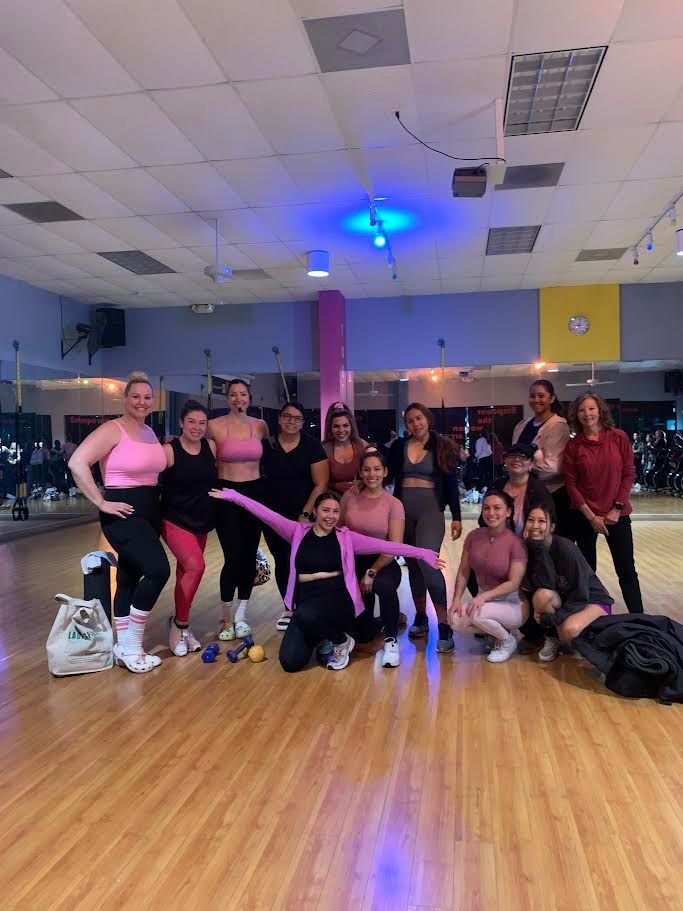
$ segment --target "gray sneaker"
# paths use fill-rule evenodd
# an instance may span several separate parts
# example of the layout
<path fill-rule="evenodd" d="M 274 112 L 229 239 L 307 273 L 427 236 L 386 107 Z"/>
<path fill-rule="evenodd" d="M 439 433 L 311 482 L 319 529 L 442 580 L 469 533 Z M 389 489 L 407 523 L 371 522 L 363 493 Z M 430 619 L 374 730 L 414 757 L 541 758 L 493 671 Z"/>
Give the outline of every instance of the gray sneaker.
<path fill-rule="evenodd" d="M 332 653 L 328 659 L 327 665 L 327 669 L 334 670 L 342 670 L 348 666 L 350 655 L 355 645 L 355 640 L 346 633 L 346 639 L 344 643 L 338 645 L 334 644 Z"/>
<path fill-rule="evenodd" d="M 426 614 L 416 613 L 414 621 L 410 627 L 408 632 L 409 638 L 421 638 L 427 636 L 429 632 L 429 622 Z"/>
<path fill-rule="evenodd" d="M 452 629 L 446 624 L 439 624 L 439 637 L 437 641 L 436 651 L 440 653 L 446 653 L 454 650 L 454 641 Z"/>

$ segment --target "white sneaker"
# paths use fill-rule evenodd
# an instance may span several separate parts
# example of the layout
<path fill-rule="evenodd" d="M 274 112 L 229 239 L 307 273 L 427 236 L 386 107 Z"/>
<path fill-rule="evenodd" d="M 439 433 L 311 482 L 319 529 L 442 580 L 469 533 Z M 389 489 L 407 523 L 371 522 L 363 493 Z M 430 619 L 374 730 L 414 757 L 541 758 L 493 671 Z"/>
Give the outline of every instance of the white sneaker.
<path fill-rule="evenodd" d="M 188 655 L 187 629 L 179 629 L 174 622 L 172 616 L 169 620 L 169 646 L 174 655 L 181 657 Z"/>
<path fill-rule="evenodd" d="M 346 639 L 344 643 L 338 645 L 334 645 L 332 653 L 327 663 L 327 669 L 334 670 L 342 670 L 348 665 L 350 655 L 355 645 L 355 640 L 346 633 Z"/>
<path fill-rule="evenodd" d="M 542 648 L 538 654 L 538 660 L 542 662 L 551 662 L 557 658 L 560 650 L 560 642 L 558 638 L 550 637 L 545 637 L 544 643 Z"/>
<path fill-rule="evenodd" d="M 517 649 L 517 641 L 515 637 L 512 633 L 508 633 L 507 637 L 503 640 L 498 640 L 487 657 L 487 661 L 494 663 L 501 663 L 508 660 L 514 654 Z"/>
<path fill-rule="evenodd" d="M 397 641 L 394 637 L 385 639 L 384 644 L 382 663 L 383 667 L 395 667 L 399 666 L 400 662 L 399 646 Z"/>
<path fill-rule="evenodd" d="M 197 651 L 201 649 L 201 644 L 188 626 L 186 633 L 187 632 L 186 640 L 189 653 L 190 652 Z"/>

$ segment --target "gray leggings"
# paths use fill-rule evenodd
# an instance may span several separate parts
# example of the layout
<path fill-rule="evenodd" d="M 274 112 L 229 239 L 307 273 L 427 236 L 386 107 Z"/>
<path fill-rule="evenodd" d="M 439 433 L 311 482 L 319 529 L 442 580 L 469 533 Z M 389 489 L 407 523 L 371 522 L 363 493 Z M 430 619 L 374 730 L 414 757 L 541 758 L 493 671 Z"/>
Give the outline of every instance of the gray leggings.
<path fill-rule="evenodd" d="M 400 491 L 400 499 L 405 509 L 405 522 L 404 543 L 430 549 L 439 552 L 445 534 L 444 515 L 440 508 L 433 489 L 425 488 L 405 488 Z M 428 590 L 434 604 L 445 605 L 447 600 L 445 579 L 441 571 L 429 566 L 425 563 L 408 557 L 406 563 L 408 567 L 410 587 L 414 599 L 424 598 Z"/>

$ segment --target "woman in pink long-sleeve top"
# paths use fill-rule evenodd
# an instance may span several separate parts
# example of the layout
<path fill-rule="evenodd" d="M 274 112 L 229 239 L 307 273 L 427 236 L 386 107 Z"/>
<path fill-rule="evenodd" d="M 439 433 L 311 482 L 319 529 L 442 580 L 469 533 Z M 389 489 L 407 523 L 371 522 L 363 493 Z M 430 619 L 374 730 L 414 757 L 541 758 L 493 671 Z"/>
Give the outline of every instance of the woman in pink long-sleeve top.
<path fill-rule="evenodd" d="M 212 490 L 211 495 L 240 505 L 273 529 L 291 545 L 290 574 L 284 604 L 291 610 L 296 599 L 296 606 L 280 647 L 280 662 L 285 671 L 292 672 L 303 669 L 307 665 L 316 646 L 325 639 L 332 641 L 333 649 L 327 667 L 333 670 L 341 670 L 347 666 L 355 641 L 347 632 L 364 608 L 355 567 L 355 555 L 383 553 L 419 559 L 440 570 L 446 565 L 434 551 L 366 536 L 338 526 L 340 515 L 340 496 L 329 491 L 320 495 L 314 503 L 314 524 L 310 526 L 288 519 L 232 489 Z"/>

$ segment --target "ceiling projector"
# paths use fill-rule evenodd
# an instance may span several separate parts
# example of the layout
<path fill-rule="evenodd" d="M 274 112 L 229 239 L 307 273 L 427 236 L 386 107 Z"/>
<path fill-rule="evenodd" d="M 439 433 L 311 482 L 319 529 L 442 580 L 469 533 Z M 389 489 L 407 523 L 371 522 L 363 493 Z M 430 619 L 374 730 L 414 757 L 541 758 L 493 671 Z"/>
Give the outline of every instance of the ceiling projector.
<path fill-rule="evenodd" d="M 480 198 L 484 196 L 488 186 L 494 186 L 503 182 L 506 168 L 504 161 L 493 164 L 484 164 L 472 167 L 456 168 L 453 173 L 452 186 L 452 195 L 457 198 Z"/>

